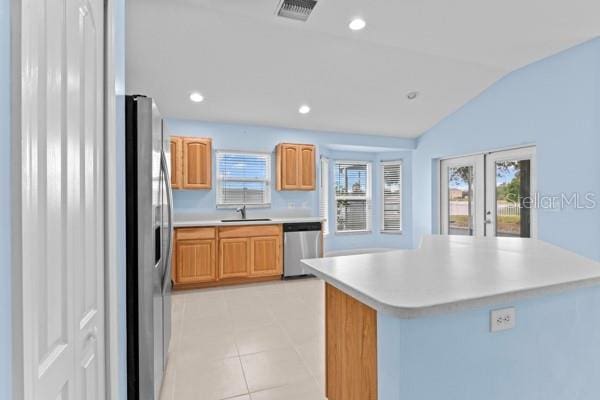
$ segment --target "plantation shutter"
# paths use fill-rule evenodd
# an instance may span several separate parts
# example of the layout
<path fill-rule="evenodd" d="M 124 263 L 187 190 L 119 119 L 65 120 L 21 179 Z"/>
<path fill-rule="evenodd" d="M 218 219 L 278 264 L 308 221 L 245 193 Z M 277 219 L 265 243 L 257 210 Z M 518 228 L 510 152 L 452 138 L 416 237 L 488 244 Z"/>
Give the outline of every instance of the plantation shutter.
<path fill-rule="evenodd" d="M 370 162 L 355 161 L 336 161 L 334 174 L 335 178 L 336 202 L 336 232 L 350 232 L 369 231 L 371 227 L 371 166 Z"/>
<path fill-rule="evenodd" d="M 329 159 L 322 156 L 321 161 L 321 185 L 320 190 L 320 217 L 324 219 L 323 224 L 323 231 L 324 235 L 329 234 L 329 207 L 328 203 L 329 193 Z"/>
<path fill-rule="evenodd" d="M 261 153 L 222 152 L 217 152 L 216 158 L 217 164 L 217 206 L 225 208 L 244 205 L 251 206 L 266 206 L 270 205 L 270 198 L 271 154 Z"/>
<path fill-rule="evenodd" d="M 388 162 L 382 162 L 381 170 L 383 181 L 382 187 L 383 191 L 382 200 L 382 232 L 401 232 L 402 228 L 402 161 L 390 161 Z"/>

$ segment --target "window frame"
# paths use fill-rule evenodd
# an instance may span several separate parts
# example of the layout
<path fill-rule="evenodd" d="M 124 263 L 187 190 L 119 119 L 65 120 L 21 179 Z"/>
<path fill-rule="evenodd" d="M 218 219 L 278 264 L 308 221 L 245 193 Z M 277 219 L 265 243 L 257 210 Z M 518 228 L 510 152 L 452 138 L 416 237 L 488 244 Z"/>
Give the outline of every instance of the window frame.
<path fill-rule="evenodd" d="M 329 194 L 329 168 L 331 160 L 327 157 L 321 155 L 320 162 L 320 174 L 319 213 L 321 218 L 323 218 L 322 224 L 323 236 L 327 236 L 330 234 L 329 223 L 330 219 Z"/>
<path fill-rule="evenodd" d="M 380 162 L 380 175 L 381 193 L 380 191 L 381 199 L 380 204 L 381 208 L 380 233 L 385 234 L 403 234 L 403 214 L 404 176 L 403 159 L 397 160 L 388 160 Z M 400 196 L 399 205 L 399 211 L 400 217 L 399 226 L 399 230 L 385 230 L 385 175 L 384 168 L 389 165 L 398 165 L 400 170 L 399 179 L 400 180 L 399 185 L 400 189 L 399 198 Z"/>
<path fill-rule="evenodd" d="M 216 196 L 215 203 L 217 209 L 231 209 L 246 205 L 247 208 L 271 208 L 272 174 L 272 154 L 267 152 L 236 150 L 215 150 L 216 178 L 217 185 L 216 188 Z M 229 154 L 255 156 L 261 156 L 266 160 L 265 173 L 265 179 L 246 178 L 226 179 L 222 177 L 219 160 L 221 156 L 226 154 Z M 239 182 L 265 182 L 265 202 L 261 204 L 248 204 L 241 203 L 237 204 L 229 203 L 221 203 L 223 186 L 223 183 L 228 181 Z"/>
<path fill-rule="evenodd" d="M 336 182 L 335 175 L 338 168 L 338 164 L 364 164 L 367 169 L 366 193 L 364 199 L 366 202 L 366 229 L 362 230 L 339 230 L 338 227 L 337 217 L 338 213 L 338 198 L 337 189 L 334 190 L 335 214 L 335 235 L 368 234 L 372 233 L 372 228 L 373 218 L 372 214 L 373 210 L 372 205 L 373 198 L 372 189 L 373 170 L 372 168 L 373 162 L 366 160 L 334 160 L 334 182 Z M 362 200 L 362 198 L 353 197 L 354 200 Z"/>

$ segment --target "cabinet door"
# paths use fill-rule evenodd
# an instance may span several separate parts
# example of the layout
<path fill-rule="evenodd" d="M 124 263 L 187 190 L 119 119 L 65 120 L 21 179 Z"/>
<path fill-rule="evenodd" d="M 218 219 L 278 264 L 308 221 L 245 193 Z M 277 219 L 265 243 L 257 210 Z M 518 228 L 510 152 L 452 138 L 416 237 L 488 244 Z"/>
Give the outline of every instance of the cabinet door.
<path fill-rule="evenodd" d="M 204 240 L 177 240 L 175 246 L 175 282 L 179 284 L 195 283 L 215 281 L 217 279 L 216 268 L 216 240 L 212 239 Z"/>
<path fill-rule="evenodd" d="M 299 188 L 303 190 L 314 190 L 316 186 L 315 183 L 315 147 L 311 145 L 300 145 L 299 148 Z"/>
<path fill-rule="evenodd" d="M 182 171 L 182 160 L 183 156 L 182 145 L 182 138 L 178 137 L 170 137 L 170 161 L 171 185 L 173 189 L 181 189 L 183 176 Z"/>
<path fill-rule="evenodd" d="M 281 147 L 281 161 L 279 167 L 281 170 L 281 190 L 295 190 L 299 188 L 299 163 L 300 159 L 299 154 L 299 145 L 282 144 Z"/>
<path fill-rule="evenodd" d="M 250 271 L 250 276 L 282 275 L 282 263 L 281 240 L 281 236 L 270 236 L 268 237 L 255 237 L 251 238 L 251 248 Z"/>
<path fill-rule="evenodd" d="M 250 253 L 250 238 L 227 238 L 225 239 L 220 239 L 220 261 L 219 278 L 245 277 L 249 275 Z"/>
<path fill-rule="evenodd" d="M 212 163 L 212 145 L 210 139 L 196 138 L 183 138 L 183 188 L 188 189 L 211 189 Z"/>

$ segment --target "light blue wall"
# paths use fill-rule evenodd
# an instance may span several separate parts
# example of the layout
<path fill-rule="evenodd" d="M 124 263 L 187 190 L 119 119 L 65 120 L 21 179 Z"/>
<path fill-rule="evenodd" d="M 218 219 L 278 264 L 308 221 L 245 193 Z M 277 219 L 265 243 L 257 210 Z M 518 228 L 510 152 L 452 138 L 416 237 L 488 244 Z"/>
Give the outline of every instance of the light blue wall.
<path fill-rule="evenodd" d="M 511 73 L 468 104 L 419 138 L 418 146 L 413 158 L 413 205 L 416 244 L 422 234 L 431 232 L 438 223 L 432 216 L 432 202 L 438 195 L 433 183 L 432 161 L 436 158 L 459 155 L 516 145 L 534 143 L 537 147 L 537 175 L 538 191 L 543 194 L 578 193 L 595 192 L 599 205 L 592 210 L 578 210 L 571 208 L 560 210 L 538 210 L 538 238 L 596 259 L 600 260 L 600 38 Z"/>
<path fill-rule="evenodd" d="M 380 198 L 378 194 L 380 187 L 378 165 L 378 160 L 402 159 L 404 163 L 405 190 L 404 219 L 405 232 L 412 232 L 412 220 L 410 191 L 411 177 L 411 149 L 416 145 L 414 140 L 377 136 L 368 136 L 321 132 L 312 132 L 280 128 L 227 124 L 208 123 L 188 120 L 167 119 L 166 124 L 167 130 L 171 135 L 209 137 L 213 139 L 214 150 L 240 150 L 269 152 L 274 154 L 275 147 L 279 142 L 308 143 L 317 144 L 318 157 L 321 153 L 333 160 L 338 159 L 365 160 L 374 161 L 373 192 L 373 204 L 379 204 Z M 411 247 L 411 234 L 397 235 L 379 235 L 379 207 L 374 207 L 374 219 L 373 234 L 354 234 L 338 235 L 334 233 L 333 218 L 330 218 L 330 233 L 325 242 L 326 250 L 333 250 L 374 247 Z M 289 203 L 293 203 L 295 208 L 294 212 L 298 212 L 297 208 L 304 208 L 303 212 L 307 215 L 315 216 L 319 215 L 319 191 L 304 192 L 272 190 L 271 209 L 262 212 L 276 212 L 280 215 L 288 210 Z M 174 191 L 174 203 L 176 213 L 201 213 L 209 215 L 216 212 L 216 201 L 215 184 L 212 190 Z M 332 145 L 362 148 L 369 147 L 373 148 L 382 147 L 400 149 L 393 153 L 359 152 L 345 152 L 331 150 Z M 330 190 L 330 215 L 334 216 L 333 190 Z M 217 172 L 213 168 L 213 183 Z M 334 177 L 330 174 L 330 184 Z M 273 183 L 276 176 L 273 172 Z M 321 176 L 318 169 L 317 176 Z"/>
<path fill-rule="evenodd" d="M 0 399 L 7 400 L 11 398 L 12 377 L 11 372 L 11 338 L 12 334 L 11 311 L 11 218 L 10 198 L 11 191 L 5 189 L 10 187 L 11 162 L 10 123 L 10 115 L 11 111 L 10 102 L 10 0 L 0 0 L 0 188 L 4 188 L 0 192 L 0 275 L 3 279 L 0 279 Z"/>
<path fill-rule="evenodd" d="M 489 332 L 489 311 L 507 306 L 503 305 L 463 312 L 410 320 L 401 320 L 382 313 L 378 317 L 378 329 L 380 385 L 380 399 L 393 400 L 411 399 L 426 400 L 592 400 L 600 398 L 600 321 L 597 317 L 600 306 L 600 288 L 596 287 L 509 304 L 516 307 L 516 327 L 512 330 L 494 333 Z"/>

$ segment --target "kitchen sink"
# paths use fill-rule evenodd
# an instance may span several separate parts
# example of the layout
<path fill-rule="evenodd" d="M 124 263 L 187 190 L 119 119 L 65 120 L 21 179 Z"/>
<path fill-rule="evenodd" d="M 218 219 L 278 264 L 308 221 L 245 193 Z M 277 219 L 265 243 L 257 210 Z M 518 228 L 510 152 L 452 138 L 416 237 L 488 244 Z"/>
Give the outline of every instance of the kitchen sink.
<path fill-rule="evenodd" d="M 267 221 L 271 221 L 271 219 L 267 218 L 259 218 L 257 219 L 232 219 L 222 220 L 220 221 L 226 223 L 245 222 L 250 222 Z"/>

